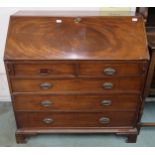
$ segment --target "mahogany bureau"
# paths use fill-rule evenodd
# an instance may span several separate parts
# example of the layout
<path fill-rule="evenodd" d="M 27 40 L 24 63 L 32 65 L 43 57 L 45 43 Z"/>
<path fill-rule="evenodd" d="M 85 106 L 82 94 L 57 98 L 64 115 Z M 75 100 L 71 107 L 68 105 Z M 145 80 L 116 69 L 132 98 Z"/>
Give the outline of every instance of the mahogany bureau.
<path fill-rule="evenodd" d="M 128 142 L 135 142 L 140 129 L 139 124 L 143 108 L 143 91 L 147 70 L 149 58 L 143 20 L 142 16 L 103 16 L 98 12 L 77 12 L 73 11 L 63 12 L 44 12 L 20 11 L 10 17 L 10 21 L 9 26 L 4 57 L 6 69 L 17 127 L 16 136 L 17 143 L 21 143 L 25 142 L 25 138 L 29 136 L 38 134 L 63 133 L 114 133 L 120 135 L 124 135 L 128 137 Z"/>

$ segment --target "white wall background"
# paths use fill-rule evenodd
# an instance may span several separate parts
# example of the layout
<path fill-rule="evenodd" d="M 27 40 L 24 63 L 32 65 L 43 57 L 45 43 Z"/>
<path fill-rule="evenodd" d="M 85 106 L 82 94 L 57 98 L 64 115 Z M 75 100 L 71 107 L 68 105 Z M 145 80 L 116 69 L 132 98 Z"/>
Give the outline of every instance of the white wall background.
<path fill-rule="evenodd" d="M 3 60 L 4 51 L 6 38 L 7 34 L 9 19 L 10 15 L 20 10 L 102 10 L 103 12 L 104 8 L 97 7 L 95 8 L 84 8 L 86 7 L 80 8 L 73 8 L 69 7 L 63 8 L 47 8 L 49 7 L 43 8 L 39 8 L 25 7 L 6 7 L 4 8 L 0 8 L 0 101 L 10 101 L 10 96 L 7 81 L 5 71 Z M 114 11 L 118 10 L 122 10 L 122 8 L 111 8 L 107 9 L 108 8 L 104 9 L 107 11 L 110 10 L 114 10 Z M 128 12 L 129 10 L 133 11 L 136 9 L 134 8 L 126 8 Z M 124 9 L 123 10 L 124 12 Z"/>

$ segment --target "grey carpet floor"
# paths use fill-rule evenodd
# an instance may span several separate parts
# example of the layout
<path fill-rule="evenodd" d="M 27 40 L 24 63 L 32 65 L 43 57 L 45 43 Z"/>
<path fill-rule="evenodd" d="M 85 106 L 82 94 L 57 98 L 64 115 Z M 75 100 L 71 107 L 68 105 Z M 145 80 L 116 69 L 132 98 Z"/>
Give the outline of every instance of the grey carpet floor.
<path fill-rule="evenodd" d="M 12 109 L 10 103 L 0 103 L 0 146 L 13 147 L 17 146 L 20 147 L 53 147 L 84 147 L 131 147 L 154 146 L 155 146 L 155 128 L 142 128 L 139 137 L 138 135 L 137 143 L 133 144 L 129 143 L 125 143 L 126 138 L 121 136 L 117 136 L 110 134 L 106 135 L 102 134 L 97 135 L 95 134 L 88 134 L 81 135 L 77 134 L 66 134 L 68 135 L 62 134 L 41 135 L 40 135 L 32 137 L 28 140 L 27 144 L 16 144 L 15 138 L 14 135 L 16 129 L 15 122 Z M 147 107 L 146 105 L 142 120 L 145 121 L 155 121 L 155 115 L 154 117 L 155 111 L 155 102 L 153 103 L 147 103 Z"/>

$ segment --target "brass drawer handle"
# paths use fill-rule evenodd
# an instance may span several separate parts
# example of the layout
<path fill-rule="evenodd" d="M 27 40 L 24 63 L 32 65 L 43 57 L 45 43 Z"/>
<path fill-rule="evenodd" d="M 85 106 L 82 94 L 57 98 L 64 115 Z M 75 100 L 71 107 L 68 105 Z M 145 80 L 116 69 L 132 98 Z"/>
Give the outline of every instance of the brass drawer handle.
<path fill-rule="evenodd" d="M 100 123 L 103 124 L 109 124 L 110 122 L 110 118 L 106 117 L 101 117 L 99 120 Z"/>
<path fill-rule="evenodd" d="M 46 90 L 54 86 L 50 83 L 46 82 L 42 83 L 41 82 L 40 87 L 45 90 Z"/>
<path fill-rule="evenodd" d="M 114 85 L 112 84 L 114 83 L 108 82 L 104 82 L 106 83 L 102 84 L 102 87 L 105 89 L 112 89 Z"/>
<path fill-rule="evenodd" d="M 49 124 L 53 123 L 54 120 L 51 118 L 47 118 L 43 119 L 43 122 L 47 124 Z"/>
<path fill-rule="evenodd" d="M 117 71 L 113 68 L 109 67 L 109 68 L 104 69 L 104 74 L 107 75 L 111 76 L 115 74 L 116 72 Z"/>
<path fill-rule="evenodd" d="M 53 70 L 45 69 L 40 69 L 40 74 L 41 76 L 45 76 L 49 75 L 52 71 Z"/>
<path fill-rule="evenodd" d="M 74 19 L 75 24 L 76 23 L 80 23 L 81 22 L 81 18 L 79 17 L 78 17 Z"/>
<path fill-rule="evenodd" d="M 102 106 L 110 106 L 112 103 L 112 101 L 110 100 L 102 100 L 101 103 Z"/>
<path fill-rule="evenodd" d="M 43 107 L 48 107 L 52 105 L 53 104 L 52 101 L 46 100 L 44 101 L 42 101 L 41 104 Z"/>

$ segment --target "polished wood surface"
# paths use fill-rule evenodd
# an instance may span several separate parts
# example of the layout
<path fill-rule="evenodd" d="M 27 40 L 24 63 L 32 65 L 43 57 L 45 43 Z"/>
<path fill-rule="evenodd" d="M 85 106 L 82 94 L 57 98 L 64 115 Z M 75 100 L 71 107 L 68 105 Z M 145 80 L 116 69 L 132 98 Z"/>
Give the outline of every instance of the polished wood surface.
<path fill-rule="evenodd" d="M 72 112 L 68 113 L 62 112 L 60 113 L 56 112 L 50 113 L 48 112 L 34 113 L 35 112 L 29 113 L 24 112 L 20 113 L 21 112 L 16 113 L 18 127 L 20 128 L 35 127 L 77 127 L 105 127 L 109 126 L 113 127 L 120 126 L 128 126 L 126 127 L 132 126 L 135 124 L 135 120 L 136 114 L 135 112 L 106 112 L 108 111 L 100 113 L 99 112 L 95 113 L 96 112 L 92 113 L 87 112 L 83 113 L 78 113 Z M 107 118 L 109 119 L 109 123 L 101 123 L 100 119 L 103 117 Z M 45 124 L 44 119 L 50 119 L 54 120 L 50 123 L 46 123 Z"/>
<path fill-rule="evenodd" d="M 79 67 L 79 74 L 85 76 L 96 76 L 94 77 L 101 76 L 107 76 L 106 72 L 104 71 L 108 68 L 111 68 L 115 70 L 115 74 L 114 72 L 113 77 L 122 76 L 126 77 L 133 76 L 138 76 L 145 75 L 146 73 L 146 69 L 143 67 L 146 67 L 147 63 L 147 62 L 144 61 L 140 63 L 135 62 L 120 62 L 114 61 L 110 63 L 111 62 L 105 62 L 101 61 L 103 62 L 89 62 L 91 63 L 86 62 L 82 62 Z"/>
<path fill-rule="evenodd" d="M 146 47 L 146 36 L 144 31 L 144 27 L 143 20 L 140 16 L 130 17 L 123 16 L 117 17 L 107 17 L 102 16 L 94 17 L 77 17 L 81 20 L 76 23 L 77 16 L 73 17 L 51 16 L 52 17 L 46 16 L 42 17 L 32 16 L 17 16 L 15 15 L 10 18 L 10 22 L 6 44 L 5 53 L 5 59 L 10 60 L 67 60 L 132 60 L 140 60 L 149 59 L 149 54 Z M 134 17 L 137 19 L 137 22 L 132 21 Z"/>
<path fill-rule="evenodd" d="M 75 64 L 70 63 L 66 64 L 68 63 L 64 63 L 60 64 L 62 63 L 57 64 L 59 63 L 53 64 L 43 64 L 45 63 L 39 64 L 28 64 L 30 63 L 26 64 L 21 63 L 19 64 L 15 64 L 14 67 L 15 76 L 45 76 L 49 75 L 54 76 L 71 76 L 75 74 Z"/>
<path fill-rule="evenodd" d="M 74 13 L 68 16 L 65 14 L 61 16 L 61 13 L 52 12 L 52 16 L 43 12 L 43 15 L 32 12 L 20 12 L 11 16 L 6 44 L 4 60 L 14 109 L 17 126 L 16 137 L 17 143 L 23 143 L 27 136 L 42 133 L 113 133 L 127 136 L 129 142 L 135 142 L 139 131 L 139 125 L 143 103 L 143 96 L 144 84 L 147 72 L 149 56 L 145 35 L 143 20 L 140 16 L 127 17 L 119 16 L 115 16 L 104 17 L 93 13 L 88 15 L 79 12 L 78 16 Z"/>
<path fill-rule="evenodd" d="M 77 111 L 81 110 L 85 111 L 89 110 L 90 111 L 96 111 L 101 110 L 99 111 L 107 110 L 111 110 L 130 111 L 134 111 L 139 108 L 139 104 L 141 101 L 139 95 L 132 94 L 122 95 L 113 94 L 112 96 L 110 95 L 82 95 L 84 96 L 78 95 L 33 95 L 29 95 L 23 94 L 25 95 L 14 95 L 13 99 L 14 101 L 14 106 L 17 112 L 18 111 L 68 111 L 72 110 Z M 50 104 L 43 104 L 44 102 Z"/>
<path fill-rule="evenodd" d="M 76 93 L 80 92 L 81 93 L 107 93 L 117 92 L 136 93 L 140 93 L 142 88 L 143 78 L 135 77 L 131 78 L 118 78 L 120 79 L 112 78 L 92 79 L 68 79 L 58 80 L 52 79 L 54 80 L 48 79 L 37 79 L 33 80 L 25 79 L 13 79 L 11 80 L 13 92 L 33 92 L 60 93 L 65 93 L 63 92 L 70 93 L 68 92 Z M 107 83 L 112 85 L 112 88 L 107 89 L 104 85 Z M 51 85 L 47 88 L 42 87 L 43 84 L 48 84 Z"/>
<path fill-rule="evenodd" d="M 112 75 L 114 76 L 121 76 L 125 77 L 134 76 L 145 76 L 147 69 L 146 71 L 147 65 L 147 61 L 139 61 L 141 62 L 133 61 L 111 61 L 113 62 L 105 61 L 77 61 L 79 62 L 73 61 L 45 61 L 36 61 L 38 62 L 31 61 L 27 61 L 23 62 L 19 62 L 7 63 L 9 68 L 11 64 L 13 68 L 13 72 L 10 73 L 11 76 L 20 77 L 43 77 L 41 78 L 48 77 L 75 77 L 75 76 L 82 77 L 108 77 L 110 76 L 106 74 L 105 70 L 109 68 L 115 69 L 115 73 Z M 126 67 L 127 68 L 129 69 L 127 71 Z"/>

